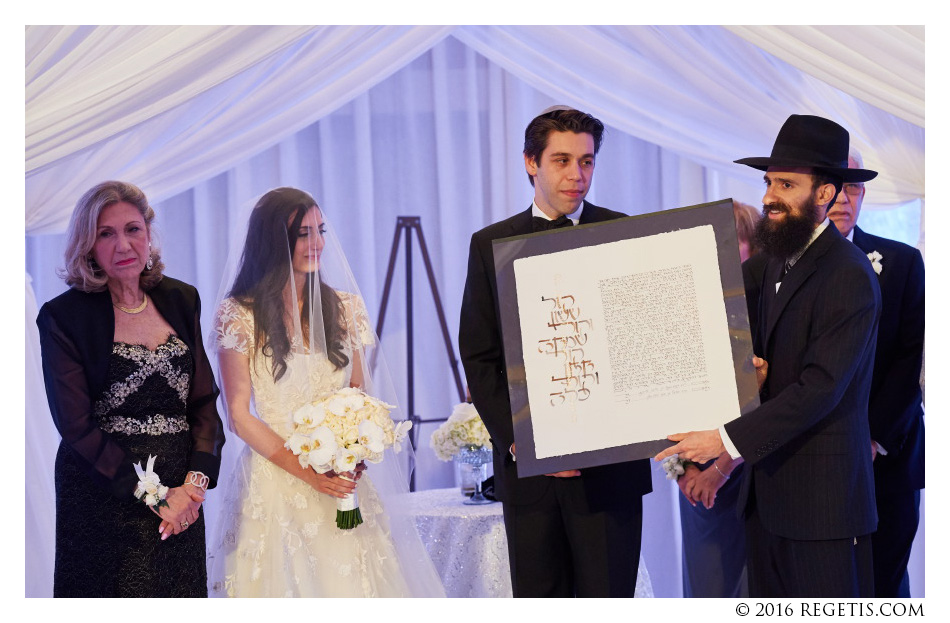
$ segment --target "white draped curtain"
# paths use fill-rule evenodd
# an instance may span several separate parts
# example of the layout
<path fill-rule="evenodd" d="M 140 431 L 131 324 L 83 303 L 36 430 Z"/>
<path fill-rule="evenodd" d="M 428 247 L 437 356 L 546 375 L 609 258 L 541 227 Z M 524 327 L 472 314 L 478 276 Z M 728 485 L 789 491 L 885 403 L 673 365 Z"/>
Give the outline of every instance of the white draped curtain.
<path fill-rule="evenodd" d="M 493 26 L 147 27 L 73 27 L 31 26 L 26 35 L 26 221 L 28 234 L 62 231 L 76 197 L 93 181 L 108 177 L 139 180 L 160 201 L 243 161 L 331 112 L 402 67 L 450 33 L 494 63 L 553 98 L 591 111 L 615 128 L 736 176 L 742 176 L 731 163 L 737 155 L 769 150 L 778 124 L 790 113 L 826 114 L 848 127 L 868 166 L 882 171 L 875 185 L 875 203 L 888 204 L 923 198 L 923 28 L 870 26 L 784 27 L 712 27 L 582 26 L 560 27 Z"/>
<path fill-rule="evenodd" d="M 882 208 L 923 197 L 923 123 L 922 88 L 902 99 L 887 94 L 905 86 L 882 71 L 870 89 L 897 108 L 891 114 L 856 98 L 847 80 L 864 68 L 860 59 L 828 65 L 843 82 L 839 90 L 751 44 L 751 33 L 770 38 L 769 26 L 736 33 L 720 27 L 362 27 L 28 27 L 26 63 L 27 403 L 39 406 L 27 412 L 28 517 L 52 517 L 52 459 L 58 439 L 49 419 L 38 366 L 34 299 L 44 302 L 65 288 L 53 272 L 61 263 L 64 230 L 75 201 L 90 185 L 112 177 L 140 184 L 156 207 L 158 232 L 168 274 L 197 285 L 204 301 L 204 326 L 208 328 L 226 256 L 239 241 L 245 225 L 239 215 L 268 188 L 289 184 L 311 190 L 339 235 L 373 315 L 378 309 L 397 215 L 420 216 L 454 347 L 470 234 L 529 205 L 531 194 L 520 154 L 524 126 L 541 108 L 563 102 L 593 113 L 609 124 L 590 200 L 634 215 L 731 196 L 755 204 L 762 193 L 759 173 L 731 163 L 738 157 L 768 154 L 777 129 L 790 112 L 824 114 L 848 126 L 869 167 L 882 171 L 869 196 Z M 419 255 L 414 256 L 416 413 L 426 418 L 446 416 L 457 398 Z M 657 595 L 679 595 L 679 553 L 675 490 L 657 474 L 654 493 L 646 499 L 644 553 Z M 404 258 L 400 255 L 382 339 L 398 386 L 405 387 Z M 49 594 L 53 524 L 38 520 L 28 532 L 27 594 Z M 451 485 L 451 471 L 426 448 L 432 426 L 423 426 L 417 481 L 420 488 Z M 802 29 L 800 55 L 835 54 Z M 922 57 L 923 32 L 902 28 L 905 43 Z M 886 27 L 861 27 L 861 38 L 897 35 Z M 225 468 L 241 442 L 231 438 L 225 450 Z M 206 507 L 212 528 L 216 510 L 213 492 Z"/>

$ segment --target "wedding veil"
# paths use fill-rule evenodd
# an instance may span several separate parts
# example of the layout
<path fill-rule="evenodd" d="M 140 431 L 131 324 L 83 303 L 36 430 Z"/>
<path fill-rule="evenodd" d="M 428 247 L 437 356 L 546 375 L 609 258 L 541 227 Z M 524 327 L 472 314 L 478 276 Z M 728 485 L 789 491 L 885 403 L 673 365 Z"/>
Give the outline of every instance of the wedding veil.
<path fill-rule="evenodd" d="M 267 192 L 250 211 L 243 244 L 234 244 L 219 292 L 214 334 L 208 343 L 263 353 L 266 357 L 251 357 L 252 375 L 276 376 L 282 396 L 254 395 L 250 410 L 286 440 L 293 430 L 293 411 L 263 414 L 271 405 L 301 405 L 337 388 L 357 385 L 367 394 L 395 406 L 390 415 L 397 423 L 408 418 L 401 408 L 388 369 L 356 281 L 327 215 L 306 192 L 291 188 L 280 188 Z M 362 478 L 369 478 L 378 492 L 405 579 L 413 596 L 445 596 L 441 582 L 417 533 L 411 509 L 408 485 L 414 458 L 408 439 L 385 451 L 382 463 L 368 463 Z M 221 316 L 238 312 L 253 319 L 253 327 L 245 334 L 222 330 Z M 223 465 L 221 482 L 248 478 L 237 464 L 229 475 L 223 472 L 233 459 Z M 231 414 L 227 413 L 229 430 L 235 432 Z M 228 444 L 232 451 L 243 444 Z M 269 203 L 270 215 L 261 207 Z M 244 338 L 248 345 L 234 343 Z M 225 495 L 224 504 L 234 503 Z"/>

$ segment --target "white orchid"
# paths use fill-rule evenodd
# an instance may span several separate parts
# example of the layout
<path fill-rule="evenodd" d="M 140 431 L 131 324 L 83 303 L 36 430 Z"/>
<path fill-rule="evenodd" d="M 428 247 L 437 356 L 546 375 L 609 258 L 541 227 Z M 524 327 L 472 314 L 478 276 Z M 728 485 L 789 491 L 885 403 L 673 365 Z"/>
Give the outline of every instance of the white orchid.
<path fill-rule="evenodd" d="M 322 405 L 318 404 L 310 404 L 308 403 L 296 411 L 293 417 L 294 421 L 298 426 L 309 427 L 320 425 L 324 420 L 326 416 L 326 411 Z"/>
<path fill-rule="evenodd" d="M 338 473 L 349 472 L 354 470 L 360 458 L 350 449 L 345 447 L 338 447 L 334 459 L 334 465 L 333 469 Z"/>
<path fill-rule="evenodd" d="M 345 417 L 347 409 L 347 396 L 334 395 L 324 404 L 327 411 L 338 417 Z"/>
<path fill-rule="evenodd" d="M 882 265 L 881 261 L 883 257 L 879 252 L 875 250 L 867 254 L 867 256 L 871 262 L 872 267 L 876 274 L 880 274 L 882 271 Z"/>
<path fill-rule="evenodd" d="M 352 412 L 357 412 L 361 409 L 363 409 L 366 404 L 363 394 L 357 393 L 358 394 L 346 396 L 344 399 L 345 408 Z"/>
<path fill-rule="evenodd" d="M 397 444 L 397 451 L 406 438 L 413 425 L 412 421 L 408 420 L 404 420 L 395 425 L 393 435 L 394 444 Z"/>
<path fill-rule="evenodd" d="M 377 424 L 369 420 L 365 420 L 358 425 L 358 436 L 359 444 L 363 446 L 373 453 L 381 453 L 384 449 L 384 430 Z"/>
<path fill-rule="evenodd" d="M 310 433 L 304 431 L 306 429 L 297 429 L 285 443 L 284 446 L 297 456 L 301 467 L 307 467 L 309 464 L 309 454 L 312 449 L 313 440 Z"/>
<path fill-rule="evenodd" d="M 318 426 L 313 432 L 311 436 L 312 442 L 312 446 L 309 452 L 309 462 L 312 467 L 320 473 L 327 471 L 339 447 L 336 437 L 330 429 L 324 426 Z M 327 468 L 321 471 L 318 466 Z"/>

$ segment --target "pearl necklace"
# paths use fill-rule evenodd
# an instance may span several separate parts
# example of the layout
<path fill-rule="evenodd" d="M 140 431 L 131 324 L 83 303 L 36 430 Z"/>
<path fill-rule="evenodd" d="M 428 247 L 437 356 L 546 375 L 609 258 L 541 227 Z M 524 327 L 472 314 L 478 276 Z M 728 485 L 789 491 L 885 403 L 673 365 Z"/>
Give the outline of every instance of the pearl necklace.
<path fill-rule="evenodd" d="M 123 306 L 113 303 L 114 307 L 128 314 L 138 314 L 145 310 L 148 304 L 148 298 L 146 294 L 143 298 L 142 303 L 136 307 L 132 308 L 123 307 Z"/>

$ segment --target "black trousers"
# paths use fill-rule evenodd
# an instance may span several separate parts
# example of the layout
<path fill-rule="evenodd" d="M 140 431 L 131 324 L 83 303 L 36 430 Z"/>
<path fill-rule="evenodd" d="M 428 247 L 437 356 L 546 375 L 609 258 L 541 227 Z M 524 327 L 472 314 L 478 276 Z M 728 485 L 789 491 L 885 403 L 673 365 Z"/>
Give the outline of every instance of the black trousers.
<path fill-rule="evenodd" d="M 555 479 L 553 485 L 538 502 L 527 505 L 504 503 L 503 508 L 514 597 L 634 597 L 640 554 L 642 519 L 642 499 L 621 501 L 614 508 L 591 512 L 571 502 L 576 493 L 575 483 L 556 482 L 564 479 Z"/>
<path fill-rule="evenodd" d="M 828 540 L 798 540 L 786 538 L 770 533 L 761 522 L 755 509 L 746 519 L 749 591 L 752 598 L 874 598 L 874 586 L 871 535 Z"/>
<path fill-rule="evenodd" d="M 910 598 L 907 568 L 913 543 L 919 523 L 920 490 L 901 490 L 883 483 L 876 483 L 876 497 L 879 520 L 877 531 L 872 535 L 872 543 L 874 570 L 875 596 L 882 598 Z"/>

